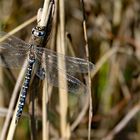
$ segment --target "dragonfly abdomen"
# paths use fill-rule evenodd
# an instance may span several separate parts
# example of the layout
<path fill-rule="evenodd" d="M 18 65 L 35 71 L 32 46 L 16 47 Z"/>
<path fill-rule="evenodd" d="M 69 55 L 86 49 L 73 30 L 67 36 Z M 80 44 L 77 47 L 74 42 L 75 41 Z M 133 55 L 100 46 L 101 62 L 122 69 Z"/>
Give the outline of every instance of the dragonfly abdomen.
<path fill-rule="evenodd" d="M 33 58 L 29 58 L 29 60 L 27 70 L 25 76 L 25 77 L 21 91 L 20 96 L 18 108 L 16 114 L 16 123 L 17 123 L 22 113 L 23 109 L 23 108 L 25 104 L 26 97 L 29 86 L 32 73 L 33 65 L 35 61 L 35 59 Z"/>

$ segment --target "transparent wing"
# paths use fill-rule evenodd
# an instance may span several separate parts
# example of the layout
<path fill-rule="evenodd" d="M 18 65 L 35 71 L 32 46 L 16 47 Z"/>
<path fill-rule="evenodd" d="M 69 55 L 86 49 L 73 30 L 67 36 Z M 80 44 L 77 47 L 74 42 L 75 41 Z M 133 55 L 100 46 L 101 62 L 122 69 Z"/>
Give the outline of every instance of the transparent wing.
<path fill-rule="evenodd" d="M 11 36 L 4 40 L 5 41 L 0 42 L 0 66 L 11 68 L 20 68 L 23 64 L 24 61 L 27 56 L 29 48 L 29 44 L 28 44 L 22 40 L 13 36 Z M 0 32 L 0 38 L 7 34 L 8 33 L 2 32 Z"/>
<path fill-rule="evenodd" d="M 63 55 L 64 54 L 57 53 L 53 51 L 46 48 L 41 48 L 37 47 L 35 48 L 36 50 L 36 54 L 39 59 L 41 59 L 43 53 L 45 53 L 45 58 L 46 56 L 45 60 L 47 65 L 48 64 L 55 66 L 53 67 L 57 66 L 57 60 L 59 56 L 61 60 L 64 61 L 65 61 L 66 67 L 66 72 L 71 74 L 74 73 L 87 73 L 88 71 L 88 67 L 89 65 L 89 70 L 95 69 L 93 68 L 95 67 L 94 64 L 84 59 L 79 58 L 75 57 L 71 57 Z"/>
<path fill-rule="evenodd" d="M 61 80 L 61 79 L 65 79 L 67 83 L 67 87 L 68 91 L 72 93 L 76 93 L 81 94 L 86 93 L 87 89 L 86 85 L 84 85 L 81 81 L 74 77 L 66 73 L 66 75 L 64 71 L 65 70 L 59 69 L 56 65 L 55 68 L 53 64 L 53 66 L 49 65 L 47 65 L 46 67 L 46 71 L 44 68 L 38 69 L 36 75 L 37 73 L 37 76 L 41 78 L 46 76 L 47 79 L 49 83 L 56 87 L 63 88 L 61 89 L 65 89 L 67 88 L 63 85 L 65 84 L 61 84 L 60 86 L 59 81 L 63 82 Z M 59 75 L 58 76 L 58 71 L 60 71 Z M 58 78 L 59 77 L 61 78 Z"/>

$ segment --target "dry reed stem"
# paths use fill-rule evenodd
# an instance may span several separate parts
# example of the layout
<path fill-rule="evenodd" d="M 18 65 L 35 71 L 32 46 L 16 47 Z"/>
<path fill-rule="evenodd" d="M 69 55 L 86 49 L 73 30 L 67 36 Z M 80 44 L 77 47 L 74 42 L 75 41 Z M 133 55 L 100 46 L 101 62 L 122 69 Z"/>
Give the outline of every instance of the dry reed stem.
<path fill-rule="evenodd" d="M 39 23 L 37 24 L 40 26 L 46 26 L 47 25 L 47 21 L 49 20 L 46 20 L 47 16 L 45 15 L 49 14 L 46 12 L 48 12 L 49 2 L 51 0 L 44 0 L 43 8 L 41 16 L 41 19 Z"/>
<path fill-rule="evenodd" d="M 47 109 L 46 109 L 48 102 L 49 98 L 48 97 L 49 93 L 48 92 L 48 85 L 46 77 L 43 83 L 43 87 L 42 102 L 42 121 L 43 131 L 42 136 L 43 140 L 48 140 L 49 138 L 49 121 L 47 119 Z M 40 21 L 38 22 L 38 26 L 47 26 L 48 20 L 50 18 L 50 14 L 53 14 L 54 12 L 54 4 L 52 0 L 50 4 L 49 3 L 50 1 L 49 0 L 45 0 L 44 3 L 43 7 L 42 12 L 39 17 L 38 15 L 37 17 L 39 18 L 36 20 Z M 44 60 L 43 63 L 43 67 L 46 68 L 45 59 L 42 60 Z M 45 54 L 43 54 L 43 58 L 45 58 Z"/>
<path fill-rule="evenodd" d="M 47 90 L 48 92 L 48 87 L 47 89 L 48 85 L 46 77 L 44 80 L 43 87 L 42 103 L 42 121 L 43 131 L 42 136 L 43 140 L 49 140 L 49 122 L 47 118 L 47 105 L 49 100 Z"/>
<path fill-rule="evenodd" d="M 3 92 L 2 86 L 0 88 L 0 107 L 4 107 L 4 94 L 2 94 Z M 3 72 L 3 69 L 0 69 L 0 78 L 1 76 L 0 81 L 0 85 L 4 85 L 3 84 L 4 80 L 3 74 L 2 76 Z M 2 125 L 4 120 L 3 119 L 2 117 L 0 120 L 0 132 L 2 129 Z"/>
<path fill-rule="evenodd" d="M 91 85 L 91 76 L 89 66 L 88 67 L 88 72 L 87 79 L 87 83 L 89 98 L 89 116 L 88 131 L 88 140 L 90 140 L 91 132 L 91 125 L 93 113 L 92 110 L 92 100 Z M 86 21 L 84 21 L 83 24 L 84 30 L 84 34 L 86 43 L 85 47 L 87 60 L 89 59 L 89 54 L 88 45 L 87 34 L 86 25 Z"/>
<path fill-rule="evenodd" d="M 91 85 L 91 78 L 90 69 L 88 65 L 88 71 L 87 80 L 86 84 L 87 83 L 88 90 L 87 93 L 88 91 L 89 101 L 89 116 L 88 131 L 88 140 L 90 140 L 91 130 L 91 125 L 93 113 L 92 110 L 92 100 Z M 87 33 L 86 24 L 85 9 L 84 5 L 84 1 L 82 0 L 81 1 L 83 16 L 83 25 L 84 37 L 86 45 L 85 43 L 86 58 L 88 62 L 89 59 L 89 56 L 88 43 Z M 87 101 L 88 103 L 88 100 Z"/>
<path fill-rule="evenodd" d="M 53 51 L 55 49 L 56 41 L 57 28 L 57 24 L 58 12 L 57 14 L 58 8 L 58 1 L 56 0 L 54 3 L 55 8 L 54 9 L 53 22 L 53 27 L 51 37 L 51 39 L 50 47 Z"/>
<path fill-rule="evenodd" d="M 47 116 L 47 106 L 49 99 L 48 95 L 49 97 L 48 84 L 47 79 L 45 78 L 43 83 L 43 87 L 42 102 L 42 124 L 43 128 L 42 137 L 43 140 L 49 140 L 49 122 Z M 46 68 L 46 65 L 44 61 L 43 63 L 43 67 Z M 43 54 L 43 57 L 45 58 L 45 54 Z M 44 59 L 42 59 L 44 60 L 46 59 Z"/>
<path fill-rule="evenodd" d="M 60 88 L 59 89 L 59 95 L 60 111 L 60 125 L 61 137 L 62 139 L 66 139 L 68 140 L 70 137 L 70 128 L 68 123 L 67 122 L 67 115 L 68 103 L 67 86 L 66 78 L 66 74 L 67 73 L 63 73 L 64 75 L 63 79 L 60 75 L 61 75 L 61 71 L 58 71 L 59 80 L 58 81 L 61 88 L 61 84 L 66 90 L 64 90 Z M 58 27 L 57 44 L 57 52 L 65 55 L 65 12 L 64 8 L 65 10 L 64 0 L 60 0 L 59 3 L 59 8 L 60 14 L 59 12 L 60 23 L 60 27 Z M 66 70 L 65 66 L 65 62 L 58 57 L 58 66 L 59 68 L 64 70 L 64 72 L 66 72 L 65 69 Z"/>
<path fill-rule="evenodd" d="M 43 87 L 42 102 L 42 128 L 43 126 L 42 139 L 44 140 L 48 140 L 49 138 L 49 121 L 47 119 L 47 108 L 46 110 L 47 106 L 48 98 L 47 99 L 48 93 L 48 86 L 47 79 L 45 78 L 43 83 Z M 47 26 L 47 24 L 51 8 L 49 6 L 49 0 L 45 0 L 44 3 L 41 15 L 36 17 L 38 17 L 37 21 L 38 20 L 39 21 L 38 24 L 38 26 Z M 43 59 L 43 67 L 46 68 L 45 59 Z M 45 58 L 45 54 L 43 54 L 43 58 Z"/>
<path fill-rule="evenodd" d="M 140 103 L 137 103 L 126 115 L 115 127 L 115 128 L 110 131 L 108 135 L 104 138 L 101 140 L 112 140 L 116 134 L 120 132 L 127 124 L 140 110 Z"/>
<path fill-rule="evenodd" d="M 59 95 L 60 111 L 60 124 L 61 138 L 64 139 L 69 139 L 70 136 L 69 131 L 69 124 L 67 124 L 67 110 L 68 104 L 67 89 L 66 76 L 65 74 L 67 73 L 63 73 L 64 75 L 64 77 L 59 76 L 61 75 L 61 71 L 58 71 L 58 73 L 59 81 L 58 79 L 59 85 L 60 87 L 64 87 L 65 89 L 66 90 L 59 88 Z M 58 30 L 57 37 L 57 52 L 63 54 L 64 54 L 64 48 L 62 48 L 62 44 L 61 44 L 62 42 L 60 38 L 61 38 L 60 35 L 61 37 L 60 33 L 61 35 L 60 31 Z M 65 62 L 58 57 L 58 66 L 59 68 L 64 70 L 64 72 L 66 72 L 65 69 Z M 58 29 L 61 29 L 59 27 L 58 27 Z"/>

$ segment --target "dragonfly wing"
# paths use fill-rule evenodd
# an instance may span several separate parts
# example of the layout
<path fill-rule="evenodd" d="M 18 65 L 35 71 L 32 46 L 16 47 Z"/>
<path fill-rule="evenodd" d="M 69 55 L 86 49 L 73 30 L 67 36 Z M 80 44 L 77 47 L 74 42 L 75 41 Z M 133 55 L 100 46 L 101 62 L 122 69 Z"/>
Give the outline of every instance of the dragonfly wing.
<path fill-rule="evenodd" d="M 11 36 L 4 40 L 5 41 L 0 42 L 0 66 L 11 68 L 20 68 L 23 64 L 24 61 L 27 56 L 29 48 L 28 46 L 29 46 L 28 44 L 20 39 L 17 38 L 13 36 Z M 0 32 L 0 37 L 7 34 L 4 32 Z"/>
<path fill-rule="evenodd" d="M 45 51 L 45 58 L 46 64 L 48 64 L 56 66 L 57 64 L 58 57 L 63 61 L 65 61 L 66 67 L 67 74 L 68 73 L 72 74 L 75 73 L 87 73 L 89 69 L 90 71 L 95 68 L 94 64 L 84 59 L 79 58 L 75 57 L 71 57 L 63 55 L 64 54 L 57 53 L 53 51 L 46 48 L 42 48 L 36 47 L 37 58 L 38 56 L 40 60 L 42 56 L 43 51 L 44 53 Z"/>
<path fill-rule="evenodd" d="M 87 88 L 86 85 L 84 85 L 81 81 L 76 78 L 72 76 L 67 73 L 64 72 L 64 70 L 60 69 L 59 68 L 55 66 L 56 67 L 49 65 L 51 66 L 47 65 L 46 68 L 46 70 L 43 68 L 38 69 L 37 73 L 36 73 L 38 77 L 40 77 L 42 80 L 42 77 L 46 76 L 49 83 L 56 87 L 63 88 L 61 89 L 66 89 L 66 86 L 65 88 L 64 84 L 61 84 L 60 86 L 59 81 L 62 79 L 66 79 L 67 84 L 67 90 L 72 93 L 85 93 L 87 92 Z M 59 75 L 58 76 L 58 71 L 60 71 Z M 58 78 L 59 77 L 61 78 Z"/>

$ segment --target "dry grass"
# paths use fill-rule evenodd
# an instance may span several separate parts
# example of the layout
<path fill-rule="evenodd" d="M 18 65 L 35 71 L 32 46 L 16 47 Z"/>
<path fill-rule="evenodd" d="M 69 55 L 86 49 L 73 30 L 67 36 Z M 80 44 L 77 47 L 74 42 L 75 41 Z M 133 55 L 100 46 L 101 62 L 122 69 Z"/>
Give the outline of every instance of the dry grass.
<path fill-rule="evenodd" d="M 0 122 L 1 140 L 8 139 L 6 140 L 17 139 L 32 139 L 37 140 L 42 138 L 44 140 L 62 139 L 83 140 L 115 140 L 119 139 L 138 140 L 140 134 L 139 113 L 140 107 L 139 103 L 140 85 L 140 44 L 139 39 L 140 35 L 139 10 L 140 12 L 139 0 L 129 1 L 130 0 L 104 1 L 90 0 L 84 1 L 84 6 L 82 1 L 77 1 L 73 0 L 69 1 L 59 0 L 60 1 L 55 0 L 55 8 L 53 18 L 52 31 L 46 47 L 64 55 L 79 56 L 96 63 L 95 69 L 85 74 L 75 74 L 74 76 L 81 80 L 88 87 L 88 92 L 85 94 L 73 94 L 68 92 L 66 78 L 66 66 L 65 62 L 58 58 L 58 67 L 64 70 L 64 76 L 61 78 L 61 71 L 58 72 L 58 82 L 59 86 L 63 86 L 66 90 L 54 88 L 46 79 L 42 82 L 35 77 L 32 80 L 29 93 L 27 97 L 24 112 L 29 112 L 28 116 L 22 117 L 17 125 L 13 124 L 14 117 L 12 117 L 17 101 L 25 71 L 25 66 L 22 68 L 20 74 L 18 71 L 2 69 L 0 72 L 1 77 L 0 84 L 0 115 L 1 117 Z M 30 1 L 27 5 L 27 0 L 20 1 L 12 0 L 8 3 L 3 0 L 0 4 L 1 9 L 0 20 L 0 29 L 7 31 L 7 35 L 0 38 L 0 42 L 15 33 L 20 38 L 29 41 L 31 29 L 37 24 L 35 22 L 36 18 L 35 14 L 40 7 L 41 3 L 36 1 Z M 44 9 L 42 13 L 37 16 L 38 25 L 43 26 L 47 24 L 48 18 L 47 12 L 49 8 L 48 4 L 50 0 L 45 0 L 43 7 Z M 2 11 L 4 7 L 9 7 L 6 12 Z M 3 109 L 7 108 L 6 117 Z M 15 78 L 17 83 L 13 82 Z"/>

